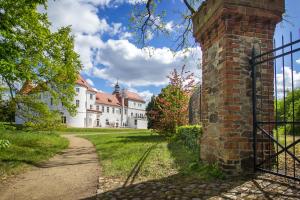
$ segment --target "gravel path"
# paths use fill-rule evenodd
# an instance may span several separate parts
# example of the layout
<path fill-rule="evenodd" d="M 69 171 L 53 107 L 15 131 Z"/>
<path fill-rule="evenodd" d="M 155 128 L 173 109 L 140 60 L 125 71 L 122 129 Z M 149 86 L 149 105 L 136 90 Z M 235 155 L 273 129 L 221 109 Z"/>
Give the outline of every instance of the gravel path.
<path fill-rule="evenodd" d="M 88 140 L 70 135 L 64 135 L 70 142 L 69 148 L 65 150 L 61 153 L 55 156 L 48 161 L 39 165 L 32 170 L 18 176 L 7 183 L 0 185 L 0 200 L 32 200 L 36 199 L 41 200 L 59 200 L 61 199 L 66 200 L 87 199 L 95 197 L 97 189 L 99 169 L 97 156 L 95 148 Z"/>

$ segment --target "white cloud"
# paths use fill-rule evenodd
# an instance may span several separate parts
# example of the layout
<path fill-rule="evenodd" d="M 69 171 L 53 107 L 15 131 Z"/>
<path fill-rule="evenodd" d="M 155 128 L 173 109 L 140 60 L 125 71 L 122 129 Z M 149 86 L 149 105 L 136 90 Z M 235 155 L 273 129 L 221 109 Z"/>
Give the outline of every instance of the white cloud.
<path fill-rule="evenodd" d="M 199 74 L 198 66 L 199 62 L 195 62 L 200 58 L 200 48 L 193 48 L 186 52 L 182 51 L 178 52 L 174 55 L 169 48 L 148 48 L 144 51 L 128 41 L 133 35 L 120 23 L 113 23 L 109 24 L 105 19 L 100 18 L 99 13 L 101 14 L 100 8 L 104 6 L 110 6 L 115 4 L 126 3 L 133 4 L 146 2 L 143 0 L 60 0 L 54 1 L 50 0 L 48 4 L 48 8 L 47 12 L 54 31 L 63 26 L 72 25 L 72 30 L 75 37 L 75 50 L 79 53 L 81 61 L 84 67 L 83 71 L 89 75 L 93 75 L 113 83 L 118 77 L 120 82 L 130 87 L 139 86 L 145 86 L 152 85 L 159 86 L 167 83 L 167 76 L 173 68 L 180 68 L 185 62 L 188 67 L 188 69 Z M 103 34 L 107 34 L 111 36 L 116 36 L 117 40 L 102 41 Z M 171 31 L 174 24 L 171 20 L 165 27 Z M 147 39 L 152 39 L 153 35 L 149 34 Z M 196 52 L 193 58 L 191 52 Z"/>
<path fill-rule="evenodd" d="M 139 86 L 146 86 L 153 85 L 158 86 L 167 84 L 168 81 L 166 76 L 175 68 L 179 68 L 183 65 L 186 64 L 188 70 L 200 74 L 198 67 L 199 62 L 196 62 L 199 57 L 201 52 L 199 48 L 194 48 L 189 51 L 180 51 L 175 54 L 168 48 L 148 48 L 148 50 L 143 50 L 138 48 L 127 40 L 108 40 L 103 47 L 98 53 L 96 58 L 96 62 L 103 64 L 103 67 L 93 69 L 93 75 L 113 82 L 118 77 L 120 82 L 130 87 Z M 196 56 L 192 56 L 193 52 Z"/>
<path fill-rule="evenodd" d="M 295 61 L 297 62 L 296 63 L 300 64 L 300 59 L 299 59 Z"/>
<path fill-rule="evenodd" d="M 286 66 L 284 71 L 285 73 L 284 79 L 285 81 L 285 89 L 286 93 L 292 90 L 292 72 L 291 67 Z M 284 88 L 283 85 L 283 69 L 281 69 L 281 73 L 276 74 L 277 84 L 278 97 L 281 98 L 283 97 Z M 300 86 L 300 72 L 298 72 L 294 70 L 293 73 L 293 78 L 294 88 L 299 88 Z"/>
<path fill-rule="evenodd" d="M 101 32 L 106 31 L 109 27 L 105 20 L 100 20 L 97 14 L 97 8 L 87 2 L 84 2 L 80 0 L 62 0 L 54 1 L 50 0 L 48 3 L 48 7 L 47 11 L 49 19 L 52 23 L 52 30 L 56 30 L 61 27 L 64 26 L 72 25 L 72 29 L 74 33 L 80 33 L 93 34 L 100 31 Z"/>
<path fill-rule="evenodd" d="M 175 22 L 171 21 L 167 23 L 166 22 L 165 29 L 169 32 L 173 32 L 174 23 Z"/>
<path fill-rule="evenodd" d="M 88 78 L 87 80 L 86 78 L 87 83 L 91 86 L 95 86 L 93 81 L 92 80 Z"/>
<path fill-rule="evenodd" d="M 129 32 L 122 32 L 120 35 L 120 39 L 122 40 L 131 39 L 133 36 L 133 34 Z"/>

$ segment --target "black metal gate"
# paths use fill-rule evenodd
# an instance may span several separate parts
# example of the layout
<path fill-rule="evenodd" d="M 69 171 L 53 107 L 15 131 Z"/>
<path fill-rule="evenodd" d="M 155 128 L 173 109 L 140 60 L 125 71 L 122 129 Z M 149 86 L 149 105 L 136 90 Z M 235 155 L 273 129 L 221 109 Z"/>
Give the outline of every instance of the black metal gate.
<path fill-rule="evenodd" d="M 289 44 L 284 44 L 284 39 L 282 36 L 281 46 L 267 52 L 263 52 L 261 47 L 253 48 L 252 58 L 250 62 L 252 69 L 252 78 L 253 117 L 253 136 L 254 168 L 255 170 L 269 173 L 296 180 L 300 180 L 300 40 L 293 41 L 291 33 L 289 39 Z M 270 70 L 275 77 L 265 77 L 269 75 L 266 70 Z M 274 47 L 276 47 L 276 42 L 274 41 Z"/>

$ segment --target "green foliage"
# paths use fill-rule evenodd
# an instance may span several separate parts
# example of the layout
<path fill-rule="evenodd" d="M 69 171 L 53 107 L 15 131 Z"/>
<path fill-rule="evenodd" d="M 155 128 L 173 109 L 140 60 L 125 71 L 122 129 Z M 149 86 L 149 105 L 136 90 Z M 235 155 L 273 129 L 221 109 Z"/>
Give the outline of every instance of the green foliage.
<path fill-rule="evenodd" d="M 22 89 L 32 87 L 31 93 L 44 92 L 48 92 L 51 96 L 56 104 L 61 102 L 64 106 L 71 114 L 75 114 L 76 109 L 72 102 L 75 94 L 74 87 L 81 65 L 78 54 L 74 50 L 74 39 L 71 35 L 71 27 L 65 27 L 61 28 L 56 32 L 50 32 L 50 23 L 46 14 L 37 12 L 37 6 L 46 4 L 46 0 L 0 0 L 0 76 L 9 90 L 10 97 L 18 107 L 31 107 L 32 104 L 26 102 L 34 102 L 35 95 L 28 95 L 24 101 L 24 96 L 28 94 Z M 46 110 L 35 103 L 33 105 L 33 110 L 37 110 L 38 108 L 42 108 L 39 113 Z M 47 112 L 39 116 L 40 118 L 47 114 Z M 30 97 L 34 100 L 29 101 Z"/>
<path fill-rule="evenodd" d="M 185 70 L 185 66 L 182 66 L 180 73 L 175 68 L 168 77 L 169 79 L 169 85 L 162 89 L 161 93 L 154 100 L 154 105 L 152 109 L 147 112 L 147 116 L 152 120 L 153 124 L 153 129 L 160 134 L 167 136 L 173 136 L 176 132 L 176 127 L 188 124 L 188 107 L 190 95 L 194 87 L 194 78 L 193 74 Z"/>
<path fill-rule="evenodd" d="M 4 175 L 8 175 L 17 173 L 21 170 L 23 170 L 25 166 L 37 164 L 42 161 L 48 159 L 63 149 L 68 147 L 68 140 L 61 137 L 57 134 L 46 132 L 38 133 L 40 132 L 28 132 L 20 131 L 0 130 L 0 140 L 9 140 L 10 144 L 9 148 L 1 149 L 0 152 L 0 177 Z"/>
<path fill-rule="evenodd" d="M 293 93 L 291 92 L 286 93 L 285 103 L 283 98 L 279 100 L 274 102 L 275 110 L 275 116 L 276 114 L 276 107 L 278 115 L 276 116 L 275 117 L 277 121 L 288 121 L 292 122 L 294 117 L 294 121 L 300 121 L 300 88 L 296 89 L 295 89 Z M 287 124 L 286 126 L 286 130 L 287 134 L 291 134 L 295 133 L 295 135 L 300 135 L 300 126 L 298 125 Z M 279 128 L 282 130 L 285 128 L 281 127 Z M 294 98 L 294 102 L 293 104 L 293 100 Z"/>
<path fill-rule="evenodd" d="M 182 141 L 185 146 L 191 150 L 195 152 L 199 153 L 200 149 L 199 148 L 199 138 L 202 134 L 202 130 L 201 126 L 197 125 L 192 125 L 194 126 L 181 126 L 177 128 L 176 134 L 174 138 L 175 140 L 179 140 Z"/>
<path fill-rule="evenodd" d="M 18 102 L 22 103 L 17 106 L 18 108 L 17 112 L 18 116 L 18 117 L 22 118 L 26 121 L 25 126 L 26 127 L 30 129 L 50 130 L 58 128 L 62 126 L 61 121 L 61 116 L 59 112 L 57 111 L 50 111 L 46 103 L 41 102 L 39 99 L 35 98 L 31 98 L 34 96 L 23 95 L 25 96 L 18 96 Z"/>
<path fill-rule="evenodd" d="M 157 111 L 156 100 L 155 101 L 156 97 L 153 95 L 151 98 L 151 99 L 146 108 L 146 113 L 148 122 L 147 127 L 148 129 L 152 129 L 155 128 L 155 123 L 156 123 L 155 119 L 151 117 L 151 111 L 152 113 Z"/>
<path fill-rule="evenodd" d="M 9 147 L 10 145 L 10 144 L 9 140 L 1 140 L 0 138 L 0 149 L 5 149 Z"/>

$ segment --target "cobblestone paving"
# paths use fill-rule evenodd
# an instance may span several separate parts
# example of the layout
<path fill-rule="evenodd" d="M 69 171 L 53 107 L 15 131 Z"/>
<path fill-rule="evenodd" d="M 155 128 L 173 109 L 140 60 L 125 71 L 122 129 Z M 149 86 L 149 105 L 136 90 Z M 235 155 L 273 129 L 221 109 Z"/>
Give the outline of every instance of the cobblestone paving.
<path fill-rule="evenodd" d="M 178 175 L 173 176 L 163 179 L 138 183 L 130 186 L 122 187 L 121 183 L 113 179 L 113 187 L 116 187 L 119 183 L 119 188 L 111 189 L 106 188 L 104 191 L 100 188 L 98 191 L 97 199 L 106 200 L 120 200 L 118 199 L 127 200 L 154 200 L 163 199 L 182 200 L 189 199 L 193 200 L 208 199 L 214 200 L 231 199 L 300 199 L 300 186 L 299 182 L 289 180 L 271 175 L 263 174 L 253 178 L 243 178 L 218 181 L 208 181 L 198 180 L 194 178 L 185 178 Z M 100 183 L 105 180 L 100 179 Z"/>

